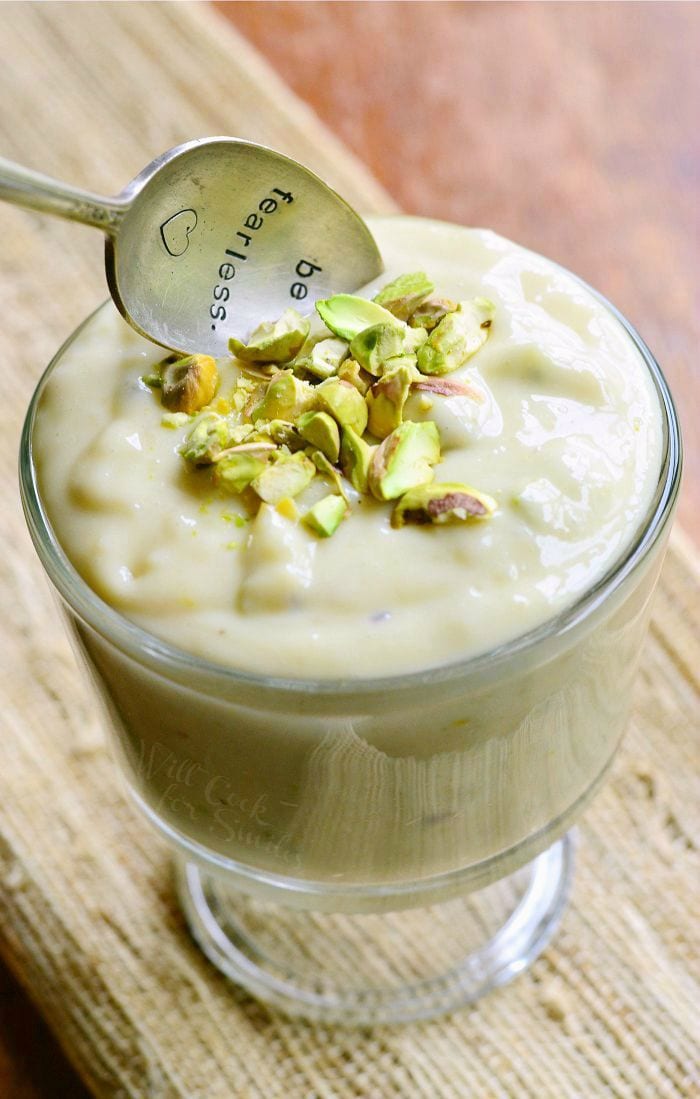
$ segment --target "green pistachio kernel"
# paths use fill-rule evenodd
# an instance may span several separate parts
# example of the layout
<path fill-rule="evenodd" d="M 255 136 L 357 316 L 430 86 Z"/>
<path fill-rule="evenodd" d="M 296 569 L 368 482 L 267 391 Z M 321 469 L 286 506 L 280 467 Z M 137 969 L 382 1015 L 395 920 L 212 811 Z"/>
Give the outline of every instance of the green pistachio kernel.
<path fill-rule="evenodd" d="M 368 431 L 377 438 L 384 439 L 402 423 L 403 410 L 414 376 L 414 371 L 408 365 L 402 365 L 386 373 L 373 385 L 366 398 L 368 409 Z"/>
<path fill-rule="evenodd" d="M 151 373 L 142 375 L 140 379 L 142 383 L 149 387 L 158 389 L 162 388 L 163 380 L 160 373 Z"/>
<path fill-rule="evenodd" d="M 470 301 L 460 302 L 456 311 L 449 313 L 443 318 L 417 353 L 419 371 L 425 374 L 443 374 L 451 372 L 461 366 L 485 343 L 495 312 L 495 304 L 486 298 L 479 297 Z"/>
<path fill-rule="evenodd" d="M 304 453 L 286 454 L 280 451 L 272 462 L 252 481 L 252 487 L 264 502 L 274 505 L 286 497 L 295 497 L 309 485 L 316 473 L 316 467 Z"/>
<path fill-rule="evenodd" d="M 420 422 L 406 421 L 395 430 L 377 447 L 369 467 L 368 483 L 371 493 L 380 500 L 395 499 L 414 487 L 432 481 L 434 475 L 432 467 L 440 460 L 440 441 L 437 426 L 432 421 Z"/>
<path fill-rule="evenodd" d="M 161 372 L 161 402 L 170 412 L 182 412 L 190 414 L 197 412 L 213 399 L 219 382 L 219 376 L 215 359 L 208 355 L 195 354 L 169 361 L 171 357 L 165 360 Z"/>
<path fill-rule="evenodd" d="M 328 412 L 342 428 L 349 427 L 361 435 L 366 430 L 368 413 L 366 402 L 360 393 L 351 383 L 338 378 L 332 378 L 321 383 L 315 390 L 316 403 L 320 410 Z"/>
<path fill-rule="evenodd" d="M 291 370 L 277 372 L 270 380 L 261 401 L 252 409 L 250 415 L 254 423 L 259 419 L 272 420 L 284 420 L 292 422 L 313 403 L 314 390 L 309 384 L 296 377 Z"/>
<path fill-rule="evenodd" d="M 294 361 L 294 371 L 301 370 L 323 380 L 336 374 L 341 364 L 349 355 L 347 341 L 337 338 L 320 339 L 311 347 L 308 356 L 301 353 Z"/>
<path fill-rule="evenodd" d="M 335 487 L 336 491 L 348 502 L 347 492 L 343 484 L 343 480 L 339 471 L 333 463 L 331 463 L 324 453 L 318 449 L 308 448 L 306 452 L 309 457 L 314 463 L 318 472 L 327 477 Z"/>
<path fill-rule="evenodd" d="M 214 411 L 198 417 L 179 449 L 180 453 L 185 460 L 196 465 L 204 465 L 214 463 L 225 449 L 245 441 L 254 431 L 251 425 L 239 424 L 232 416 L 222 416 Z"/>
<path fill-rule="evenodd" d="M 270 438 L 276 444 L 285 446 L 291 451 L 296 451 L 304 448 L 305 441 L 293 424 L 284 420 L 276 419 L 268 422 L 257 420 L 256 425 L 256 431 Z"/>
<path fill-rule="evenodd" d="M 277 322 L 265 321 L 252 332 L 246 344 L 234 337 L 229 338 L 229 350 L 240 360 L 247 363 L 269 363 L 284 364 L 289 362 L 298 354 L 308 335 L 310 328 L 310 320 L 301 316 L 294 308 L 286 309 Z"/>
<path fill-rule="evenodd" d="M 296 427 L 302 438 L 316 447 L 332 462 L 337 462 L 340 449 L 340 434 L 337 422 L 329 413 L 312 411 L 303 414 L 296 420 Z"/>
<path fill-rule="evenodd" d="M 217 463 L 214 473 L 214 481 L 216 485 L 228 491 L 240 493 L 262 474 L 267 465 L 267 455 L 249 451 L 229 452 L 219 463 Z"/>
<path fill-rule="evenodd" d="M 401 322 L 397 322 L 393 325 L 377 325 L 364 330 L 351 342 L 350 353 L 366 371 L 375 376 L 380 375 L 390 368 L 389 364 L 400 358 L 410 355 L 428 339 L 428 333 L 423 329 L 412 329 Z"/>
<path fill-rule="evenodd" d="M 393 527 L 400 527 L 406 523 L 440 525 L 486 518 L 496 510 L 497 504 L 492 497 L 466 484 L 456 483 L 432 483 L 418 486 L 405 493 L 397 502 L 392 514 L 391 522 Z"/>
<path fill-rule="evenodd" d="M 229 396 L 229 401 L 232 408 L 241 414 L 245 409 L 258 389 L 261 380 L 247 377 L 242 375 L 237 378 L 234 388 Z"/>
<path fill-rule="evenodd" d="M 347 294 L 339 294 L 330 298 L 316 302 L 316 309 L 327 328 L 337 336 L 348 341 L 353 340 L 360 332 L 369 327 L 380 324 L 394 324 L 398 323 L 391 313 L 380 305 L 360 297 Z"/>
<path fill-rule="evenodd" d="M 368 473 L 371 460 L 376 448 L 367 443 L 351 428 L 343 428 L 340 454 L 340 463 L 344 475 L 356 491 L 365 495 L 368 491 Z"/>
<path fill-rule="evenodd" d="M 425 299 L 409 318 L 408 322 L 411 327 L 422 327 L 430 333 L 446 315 L 456 310 L 458 303 L 449 299 L 436 296 Z"/>
<path fill-rule="evenodd" d="M 353 359 L 346 359 L 340 366 L 338 370 L 338 377 L 350 383 L 364 396 L 367 392 L 371 383 L 371 377 L 367 372 L 363 370 L 359 363 Z"/>
<path fill-rule="evenodd" d="M 405 349 L 405 341 L 403 329 L 395 324 L 378 324 L 365 329 L 353 339 L 350 345 L 350 355 L 367 371 L 374 376 L 381 375 L 386 360 L 403 354 Z"/>
<path fill-rule="evenodd" d="M 406 322 L 423 300 L 433 293 L 435 286 L 424 272 L 416 272 L 410 274 L 402 275 L 381 289 L 373 300 L 388 310 L 399 319 Z"/>
<path fill-rule="evenodd" d="M 192 417 L 186 413 L 164 413 L 161 418 L 161 426 L 172 430 L 183 426 L 191 422 Z"/>
<path fill-rule="evenodd" d="M 303 517 L 302 521 L 315 533 L 321 537 L 330 537 L 337 529 L 347 512 L 347 506 L 345 500 L 340 496 L 329 494 L 316 503 Z"/>

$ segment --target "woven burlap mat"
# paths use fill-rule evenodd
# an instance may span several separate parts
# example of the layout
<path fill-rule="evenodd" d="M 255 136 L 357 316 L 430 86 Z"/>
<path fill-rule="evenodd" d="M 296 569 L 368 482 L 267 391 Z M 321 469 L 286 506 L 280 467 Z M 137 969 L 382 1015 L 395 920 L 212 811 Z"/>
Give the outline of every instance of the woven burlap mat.
<path fill-rule="evenodd" d="M 3 695 L 0 717 L 0 952 L 43 1011 L 73 1062 L 97 1096 L 209 1099 L 244 1096 L 254 1099 L 497 1097 L 698 1096 L 698 816 L 697 731 L 700 648 L 697 559 L 682 538 L 674 541 L 664 573 L 637 691 L 635 716 L 611 777 L 582 825 L 573 898 L 556 940 L 528 974 L 474 1007 L 435 1023 L 357 1032 L 312 1026 L 275 1017 L 221 979 L 191 944 L 173 898 L 166 851 L 122 794 L 92 696 L 80 676 L 20 515 L 15 468 L 20 422 L 33 386 L 55 347 L 104 295 L 100 240 L 93 231 L 5 207 L 0 210 L 0 277 L 3 339 L 2 524 L 0 645 Z M 93 189 L 114 192 L 156 154 L 179 141 L 208 134 L 239 134 L 270 144 L 303 160 L 364 210 L 389 210 L 393 204 L 368 175 L 236 35 L 203 4 L 3 4 L 3 63 L 0 67 L 0 153 Z"/>

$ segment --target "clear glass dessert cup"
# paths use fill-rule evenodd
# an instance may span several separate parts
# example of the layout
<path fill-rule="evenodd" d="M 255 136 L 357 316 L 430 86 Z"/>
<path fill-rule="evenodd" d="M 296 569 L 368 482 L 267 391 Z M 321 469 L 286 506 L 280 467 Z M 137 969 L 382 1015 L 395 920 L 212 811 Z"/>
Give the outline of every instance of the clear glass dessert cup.
<path fill-rule="evenodd" d="M 136 803 L 172 845 L 179 897 L 194 938 L 216 967 L 263 1001 L 290 1014 L 349 1024 L 405 1021 L 438 1015 L 479 997 L 523 970 L 547 944 L 564 909 L 572 868 L 572 840 L 566 833 L 596 791 L 616 751 L 629 713 L 633 683 L 680 482 L 681 446 L 677 417 L 661 370 L 634 329 L 605 301 L 622 323 L 653 377 L 662 411 L 665 438 L 657 491 L 633 541 L 609 570 L 569 608 L 538 628 L 480 656 L 425 671 L 380 679 L 288 680 L 240 672 L 199 659 L 148 634 L 104 603 L 77 574 L 57 542 L 40 495 L 31 451 L 34 422 L 47 380 L 82 327 L 57 354 L 36 390 L 25 422 L 20 455 L 21 494 L 31 536 L 110 714 L 114 747 Z"/>

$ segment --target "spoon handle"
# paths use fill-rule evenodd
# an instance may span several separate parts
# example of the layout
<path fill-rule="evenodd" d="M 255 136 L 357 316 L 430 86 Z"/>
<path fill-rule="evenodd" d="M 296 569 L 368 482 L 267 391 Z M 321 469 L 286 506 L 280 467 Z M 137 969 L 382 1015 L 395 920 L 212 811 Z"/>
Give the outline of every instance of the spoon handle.
<path fill-rule="evenodd" d="M 23 207 L 51 214 L 101 229 L 114 236 L 128 204 L 122 200 L 104 197 L 70 186 L 0 157 L 0 199 Z"/>

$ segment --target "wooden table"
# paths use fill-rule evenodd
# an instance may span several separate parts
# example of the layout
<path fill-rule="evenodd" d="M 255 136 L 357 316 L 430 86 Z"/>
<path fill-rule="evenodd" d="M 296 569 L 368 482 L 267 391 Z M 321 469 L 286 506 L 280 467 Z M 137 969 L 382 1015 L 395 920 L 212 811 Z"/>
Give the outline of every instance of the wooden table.
<path fill-rule="evenodd" d="M 700 7 L 673 3 L 522 3 L 218 3 L 217 7 L 254 42 L 282 77 L 369 166 L 406 211 L 494 228 L 570 266 L 613 299 L 641 331 L 660 360 L 676 394 L 685 431 L 687 465 L 679 519 L 700 543 L 700 446 L 695 425 L 700 414 L 698 285 L 700 156 L 696 137 L 700 76 L 696 62 L 700 33 Z M 86 1093 L 30 1003 L 7 972 L 0 967 L 0 1099 L 81 1099 Z"/>

